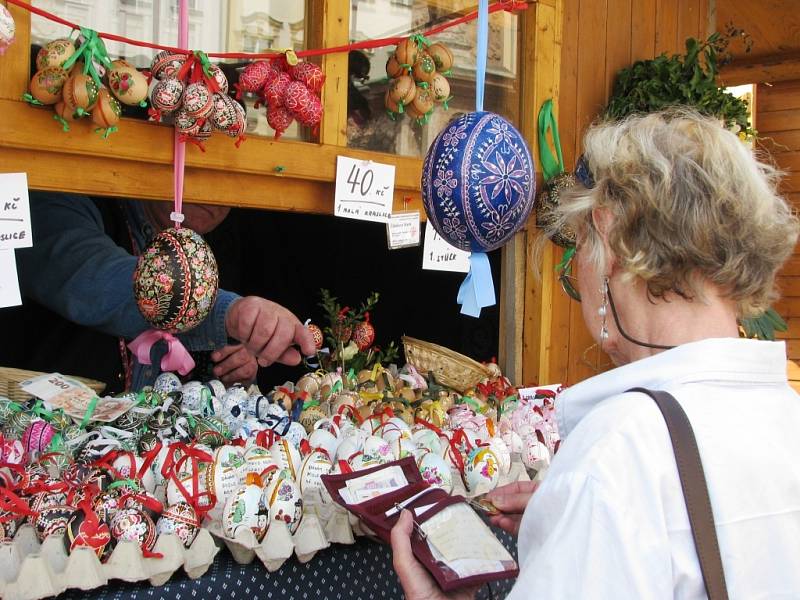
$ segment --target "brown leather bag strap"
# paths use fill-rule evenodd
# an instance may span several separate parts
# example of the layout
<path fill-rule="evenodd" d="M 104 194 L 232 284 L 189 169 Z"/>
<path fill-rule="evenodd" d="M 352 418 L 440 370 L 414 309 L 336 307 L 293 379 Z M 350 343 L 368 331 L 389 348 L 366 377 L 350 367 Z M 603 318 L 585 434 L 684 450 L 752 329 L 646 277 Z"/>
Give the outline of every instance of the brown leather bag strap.
<path fill-rule="evenodd" d="M 714 521 L 707 485 L 697 444 L 691 425 L 685 412 L 675 398 L 669 393 L 662 391 L 654 391 L 643 388 L 633 388 L 626 391 L 643 393 L 651 397 L 656 403 L 664 417 L 673 447 L 695 545 L 709 600 L 727 600 L 728 596 Z"/>

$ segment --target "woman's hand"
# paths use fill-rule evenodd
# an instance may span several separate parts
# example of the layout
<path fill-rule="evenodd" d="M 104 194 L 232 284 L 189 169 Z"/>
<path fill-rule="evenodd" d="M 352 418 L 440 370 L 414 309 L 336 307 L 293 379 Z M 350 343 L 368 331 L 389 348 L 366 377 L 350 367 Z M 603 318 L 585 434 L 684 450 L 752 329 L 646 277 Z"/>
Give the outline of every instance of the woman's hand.
<path fill-rule="evenodd" d="M 391 543 L 393 554 L 393 564 L 404 591 L 406 600 L 470 600 L 475 597 L 476 588 L 469 588 L 446 594 L 442 592 L 433 578 L 419 561 L 413 555 L 410 539 L 413 529 L 413 518 L 409 510 L 403 510 L 397 523 L 391 531 Z"/>
<path fill-rule="evenodd" d="M 516 536 L 519 531 L 521 519 L 531 497 L 539 485 L 539 481 L 518 481 L 513 483 L 500 487 L 488 493 L 486 497 L 501 513 L 490 518 L 491 523 Z"/>

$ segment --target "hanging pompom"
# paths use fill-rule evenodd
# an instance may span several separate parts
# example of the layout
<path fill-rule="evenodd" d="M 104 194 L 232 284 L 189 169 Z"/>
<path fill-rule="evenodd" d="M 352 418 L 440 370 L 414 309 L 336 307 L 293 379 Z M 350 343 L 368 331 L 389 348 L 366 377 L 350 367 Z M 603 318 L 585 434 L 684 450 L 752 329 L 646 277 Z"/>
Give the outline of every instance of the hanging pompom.
<path fill-rule="evenodd" d="M 13 43 L 15 36 L 15 22 L 12 15 L 4 5 L 0 5 L 0 57 L 4 54 L 8 46 L 9 46 Z"/>

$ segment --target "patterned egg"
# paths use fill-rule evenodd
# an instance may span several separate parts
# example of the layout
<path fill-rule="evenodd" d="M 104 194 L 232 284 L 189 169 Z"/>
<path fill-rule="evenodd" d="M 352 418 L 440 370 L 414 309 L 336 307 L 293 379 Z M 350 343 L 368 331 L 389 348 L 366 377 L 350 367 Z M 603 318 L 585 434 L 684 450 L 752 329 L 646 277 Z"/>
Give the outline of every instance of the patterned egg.
<path fill-rule="evenodd" d="M 262 541 L 268 526 L 267 513 L 262 503 L 262 489 L 257 484 L 242 485 L 235 489 L 227 499 L 222 514 L 222 521 L 223 533 L 229 538 L 234 538 L 241 528 L 249 528 L 253 533 L 258 541 Z"/>
<path fill-rule="evenodd" d="M 320 94 L 325 80 L 325 76 L 322 70 L 317 64 L 304 61 L 290 68 L 290 73 L 293 78 L 304 85 L 314 94 Z"/>
<path fill-rule="evenodd" d="M 59 491 L 58 480 L 48 480 L 43 483 L 43 487 L 52 489 L 53 491 L 46 489 L 43 491 L 37 492 L 30 497 L 28 502 L 31 509 L 35 512 L 39 512 L 46 507 L 53 506 L 64 505 L 68 504 L 66 491 Z M 62 485 L 61 489 L 64 489 Z"/>
<path fill-rule="evenodd" d="M 299 422 L 293 421 L 290 424 L 288 429 L 283 437 L 291 442 L 294 447 L 299 449 L 302 441 L 307 439 L 308 437 L 304 427 Z"/>
<path fill-rule="evenodd" d="M 270 484 L 263 489 L 263 505 L 269 509 L 269 521 L 281 521 L 288 526 L 290 533 L 294 534 L 299 526 L 303 515 L 303 501 L 300 489 L 288 472 L 284 471 L 274 477 Z"/>
<path fill-rule="evenodd" d="M 403 75 L 393 80 L 390 85 L 389 92 L 389 98 L 396 103 L 404 106 L 410 104 L 414 99 L 418 91 L 418 89 L 412 77 L 407 75 Z"/>
<path fill-rule="evenodd" d="M 163 503 L 152 493 L 142 490 L 127 493 L 122 497 L 120 508 L 134 508 L 141 511 L 149 516 L 153 521 L 157 520 L 164 510 Z"/>
<path fill-rule="evenodd" d="M 174 333 L 191 330 L 205 319 L 215 302 L 218 286 L 218 273 L 216 261 L 210 248 L 200 235 L 188 228 L 175 229 L 171 228 L 159 233 L 140 257 L 134 275 L 134 292 L 140 312 L 149 323 L 155 327 Z"/>
<path fill-rule="evenodd" d="M 394 459 L 392 450 L 390 444 L 383 439 L 375 435 L 371 435 L 364 441 L 363 448 L 363 459 L 365 464 L 383 464 L 391 461 Z"/>
<path fill-rule="evenodd" d="M 278 140 L 293 122 L 294 118 L 288 110 L 281 106 L 274 107 L 269 107 L 267 111 L 267 120 L 268 124 L 275 132 L 274 139 Z"/>
<path fill-rule="evenodd" d="M 230 496 L 243 482 L 245 477 L 243 470 L 245 464 L 243 450 L 237 447 L 228 445 L 218 448 L 214 453 L 212 462 L 206 467 L 205 476 L 205 489 L 216 498 L 216 503 L 209 513 L 209 518 L 218 519 L 221 515 L 227 500 Z"/>
<path fill-rule="evenodd" d="M 208 117 L 213 109 L 213 97 L 207 86 L 201 82 L 197 82 L 188 85 L 184 91 L 182 104 L 187 116 L 197 119 L 203 119 Z"/>
<path fill-rule="evenodd" d="M 401 66 L 395 55 L 396 54 L 391 54 L 387 60 L 385 68 L 387 75 L 390 79 L 395 78 L 405 73 L 406 69 Z"/>
<path fill-rule="evenodd" d="M 48 67 L 59 67 L 76 52 L 76 48 L 72 41 L 68 39 L 57 39 L 48 43 L 43 47 L 39 51 L 36 58 L 36 64 L 37 70 L 42 70 Z"/>
<path fill-rule="evenodd" d="M 194 434 L 198 442 L 214 448 L 224 445 L 231 437 L 231 433 L 225 421 L 219 417 L 215 416 L 200 418 L 195 419 L 195 425 Z"/>
<path fill-rule="evenodd" d="M 399 438 L 408 439 L 412 439 L 411 427 L 402 419 L 396 416 L 388 419 L 383 425 L 380 431 L 383 438 L 386 442 L 391 442 Z"/>
<path fill-rule="evenodd" d="M 183 396 L 182 405 L 185 411 L 190 412 L 195 414 L 207 412 L 211 405 L 212 394 L 210 388 L 206 385 L 198 381 L 190 381 L 182 386 L 182 390 Z"/>
<path fill-rule="evenodd" d="M 186 59 L 186 55 L 182 54 L 178 54 L 165 50 L 157 53 L 153 59 L 150 70 L 153 77 L 157 79 L 162 79 L 177 76 L 178 72 L 183 65 Z"/>
<path fill-rule="evenodd" d="M 227 95 L 229 88 L 229 84 L 227 78 L 222 70 L 219 66 L 215 65 L 211 65 L 210 70 L 212 79 L 215 80 L 219 88 L 219 94 Z"/>
<path fill-rule="evenodd" d="M 20 526 L 24 523 L 24 519 L 15 517 L 10 511 L 0 510 L 0 543 L 13 541 L 14 537 Z"/>
<path fill-rule="evenodd" d="M 418 463 L 418 467 L 422 477 L 430 486 L 439 487 L 450 493 L 453 488 L 452 470 L 445 460 L 440 456 L 431 452 L 428 452 L 422 456 Z"/>
<path fill-rule="evenodd" d="M 314 424 L 318 421 L 326 417 L 324 410 L 319 406 L 313 406 L 304 409 L 299 416 L 299 421 L 303 426 L 308 434 L 311 434 L 314 430 Z"/>
<path fill-rule="evenodd" d="M 436 67 L 435 62 L 429 53 L 423 51 L 418 54 L 417 60 L 414 64 L 412 72 L 414 78 L 418 83 L 423 82 L 431 84 L 436 73 Z"/>
<path fill-rule="evenodd" d="M 143 433 L 140 437 L 138 441 L 138 448 L 139 452 L 143 454 L 151 451 L 155 449 L 160 440 L 155 432 L 149 431 Z"/>
<path fill-rule="evenodd" d="M 92 120 L 95 125 L 104 128 L 108 128 L 116 126 L 121 118 L 122 110 L 119 101 L 111 95 L 107 88 L 101 88 L 98 93 L 97 102 L 92 112 Z"/>
<path fill-rule="evenodd" d="M 316 127 L 321 122 L 322 114 L 322 107 L 321 100 L 317 97 L 312 95 L 309 99 L 309 101 L 301 110 L 298 116 L 300 123 L 308 127 Z"/>
<path fill-rule="evenodd" d="M 310 333 L 311 333 L 317 350 L 321 349 L 324 343 L 324 338 L 322 330 L 316 325 L 310 322 L 306 327 Z"/>
<path fill-rule="evenodd" d="M 99 89 L 93 78 L 80 72 L 76 72 L 69 76 L 64 85 L 62 91 L 64 103 L 74 110 L 79 108 L 85 111 L 91 110 L 95 105 L 97 101 Z"/>
<path fill-rule="evenodd" d="M 30 82 L 30 94 L 37 100 L 43 104 L 47 105 L 51 105 L 55 104 L 62 99 L 62 90 L 68 76 L 68 72 L 59 66 L 48 66 L 36 72 Z"/>
<path fill-rule="evenodd" d="M 168 507 L 163 513 L 156 523 L 156 530 L 158 535 L 171 534 L 176 535 L 186 548 L 189 548 L 196 537 L 200 527 L 200 523 L 197 514 L 190 504 L 183 502 L 179 502 Z"/>
<path fill-rule="evenodd" d="M 501 247 L 526 222 L 531 210 L 535 193 L 535 181 L 531 155 L 520 133 L 504 118 L 488 112 L 473 112 L 452 120 L 431 145 L 424 162 L 422 180 L 422 196 L 429 221 L 440 235 L 452 245 L 466 251 L 486 252 Z"/>
<path fill-rule="evenodd" d="M 282 72 L 266 85 L 263 91 L 264 97 L 269 107 L 268 114 L 274 109 L 282 106 L 286 96 L 286 89 L 293 82 L 288 73 Z"/>
<path fill-rule="evenodd" d="M 64 543 L 67 554 L 71 554 L 76 548 L 85 547 L 92 549 L 101 561 L 105 562 L 110 556 L 113 546 L 111 532 L 109 527 L 104 520 L 99 518 L 95 515 L 88 516 L 81 509 L 72 514 L 66 524 L 65 530 Z"/>
<path fill-rule="evenodd" d="M 179 133 L 189 136 L 194 135 L 198 133 L 202 124 L 195 118 L 190 116 L 184 108 L 175 111 L 174 124 Z"/>
<path fill-rule="evenodd" d="M 435 64 L 436 70 L 440 72 L 440 73 L 449 71 L 453 65 L 453 55 L 449 48 L 443 44 L 438 42 L 431 45 L 427 48 L 427 52 L 432 58 Z"/>
<path fill-rule="evenodd" d="M 233 106 L 237 102 L 225 94 L 213 93 L 213 110 L 210 117 L 211 122 L 214 127 L 220 130 L 226 130 L 235 125 L 237 121 L 238 110 Z"/>
<path fill-rule="evenodd" d="M 199 129 L 195 135 L 191 136 L 191 139 L 202 144 L 210 138 L 213 131 L 213 127 L 209 119 L 204 119 L 201 123 Z"/>
<path fill-rule="evenodd" d="M 521 456 L 523 464 L 528 468 L 538 471 L 548 467 L 550 462 L 550 452 L 546 445 L 541 442 L 534 434 L 524 436 L 522 442 L 522 449 Z"/>
<path fill-rule="evenodd" d="M 92 510 L 96 513 L 99 518 L 109 522 L 119 508 L 121 509 L 119 488 L 112 490 L 107 490 L 98 494 L 92 501 Z"/>
<path fill-rule="evenodd" d="M 267 81 L 268 75 L 274 71 L 266 61 L 257 61 L 246 64 L 239 77 L 238 89 L 242 92 L 247 93 L 255 93 L 261 90 Z"/>
<path fill-rule="evenodd" d="M 25 468 L 25 473 L 27 478 L 31 485 L 46 481 L 51 478 L 49 470 L 45 465 L 39 462 L 34 462 L 28 464 Z"/>
<path fill-rule="evenodd" d="M 38 539 L 41 543 L 50 536 L 64 534 L 68 521 L 77 510 L 73 506 L 65 505 L 52 505 L 44 507 L 40 510 L 35 518 L 34 527 Z"/>
<path fill-rule="evenodd" d="M 451 90 L 449 82 L 446 77 L 445 77 L 439 73 L 435 73 L 430 84 L 430 89 L 434 100 L 437 104 L 445 102 L 450 98 Z"/>
<path fill-rule="evenodd" d="M 153 386 L 153 390 L 167 395 L 170 392 L 181 391 L 183 387 L 179 377 L 175 373 L 169 372 L 164 372 L 157 377 Z"/>
<path fill-rule="evenodd" d="M 284 92 L 284 96 L 282 104 L 284 107 L 295 115 L 299 115 L 301 111 L 310 101 L 312 94 L 304 84 L 298 81 L 293 81 L 286 86 Z"/>
<path fill-rule="evenodd" d="M 25 411 L 23 412 L 17 412 L 11 415 L 3 427 L 3 433 L 6 437 L 17 440 L 20 440 L 26 430 L 33 422 L 35 417 L 32 412 Z"/>
<path fill-rule="evenodd" d="M 126 508 L 118 511 L 111 522 L 111 534 L 118 542 L 129 541 L 136 543 L 143 551 L 150 552 L 155 545 L 157 537 L 156 527 L 151 517 L 139 510 L 134 508 Z"/>
<path fill-rule="evenodd" d="M 153 87 L 150 97 L 151 103 L 153 107 L 162 113 L 168 114 L 178 109 L 181 105 L 183 95 L 185 87 L 181 81 L 174 77 L 168 77 L 160 80 Z"/>
<path fill-rule="evenodd" d="M 12 15 L 4 5 L 0 5 L 0 56 L 2 56 L 9 45 L 13 42 L 15 35 L 15 23 Z"/>
<path fill-rule="evenodd" d="M 489 440 L 489 447 L 495 454 L 498 459 L 501 474 L 505 475 L 510 472 L 511 464 L 511 452 L 506 444 L 501 437 L 494 437 Z"/>
<path fill-rule="evenodd" d="M 112 92 L 119 101 L 127 105 L 133 106 L 138 105 L 147 98 L 148 88 L 147 78 L 135 68 L 126 66 L 120 66 L 109 71 L 108 76 L 108 85 Z"/>
<path fill-rule="evenodd" d="M 465 461 L 464 480 L 467 490 L 470 494 L 475 495 L 488 492 L 494 489 L 498 484 L 500 473 L 499 461 L 493 451 L 487 447 L 479 447 L 472 450 L 467 457 Z"/>
<path fill-rule="evenodd" d="M 236 113 L 236 122 L 224 131 L 227 136 L 235 138 L 244 139 L 245 134 L 247 127 L 247 116 L 244 107 L 238 102 L 234 101 L 232 105 Z"/>
<path fill-rule="evenodd" d="M 367 319 L 366 321 L 360 322 L 354 327 L 353 334 L 353 339 L 361 352 L 370 347 L 374 341 L 375 337 L 375 329 Z"/>
<path fill-rule="evenodd" d="M 409 438 L 398 438 L 390 443 L 394 459 L 397 460 L 410 456 L 422 456 L 425 452 L 418 449 Z"/>
<path fill-rule="evenodd" d="M 243 458 L 244 463 L 240 470 L 240 476 L 245 476 L 251 473 L 261 476 L 260 475 L 266 470 L 276 466 L 272 458 L 271 452 L 267 449 L 260 446 L 253 445 L 245 450 Z"/>
<path fill-rule="evenodd" d="M 49 423 L 43 420 L 39 419 L 31 423 L 26 429 L 22 437 L 22 442 L 28 456 L 34 459 L 41 453 L 47 449 L 56 432 L 55 428 Z"/>
<path fill-rule="evenodd" d="M 296 481 L 301 463 L 301 457 L 296 447 L 288 440 L 284 438 L 278 438 L 272 445 L 270 450 L 273 460 L 279 469 L 288 471 L 292 479 Z"/>
<path fill-rule="evenodd" d="M 298 484 L 301 494 L 305 495 L 309 492 L 313 490 L 321 492 L 324 486 L 320 476 L 329 474 L 333 468 L 333 464 L 330 458 L 331 454 L 317 450 L 310 453 L 306 456 L 301 465 L 298 480 Z"/>
<path fill-rule="evenodd" d="M 147 459 L 132 453 L 125 453 L 116 458 L 112 464 L 112 469 L 118 474 L 119 478 L 138 480 L 141 473 L 141 478 L 140 483 L 147 491 L 152 492 L 155 488 L 155 476 L 150 468 L 144 468 Z"/>
<path fill-rule="evenodd" d="M 413 100 L 406 106 L 406 114 L 413 119 L 421 119 L 433 110 L 435 102 L 429 89 L 418 88 Z"/>
<path fill-rule="evenodd" d="M 20 440 L 5 437 L 6 433 L 5 430 L 1 436 L 0 434 L 0 462 L 18 465 L 23 464 L 25 460 L 25 448 L 23 444 Z"/>
<path fill-rule="evenodd" d="M 416 62 L 419 51 L 419 45 L 415 38 L 407 38 L 399 43 L 395 49 L 394 54 L 398 62 L 402 65 L 412 65 Z"/>

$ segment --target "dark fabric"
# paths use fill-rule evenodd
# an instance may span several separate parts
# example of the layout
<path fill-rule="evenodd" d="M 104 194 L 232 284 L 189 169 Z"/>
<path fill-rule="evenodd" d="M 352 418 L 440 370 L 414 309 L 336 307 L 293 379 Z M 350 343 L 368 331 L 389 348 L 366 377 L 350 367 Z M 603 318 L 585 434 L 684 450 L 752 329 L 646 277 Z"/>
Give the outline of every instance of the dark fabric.
<path fill-rule="evenodd" d="M 388 546 L 360 537 L 353 545 L 333 545 L 317 554 L 309 563 L 301 564 L 293 557 L 274 573 L 269 573 L 258 559 L 247 565 L 238 565 L 225 547 L 221 550 L 211 568 L 200 578 L 191 581 L 181 569 L 162 587 L 154 588 L 146 581 L 133 584 L 116 582 L 94 591 L 68 591 L 57 598 L 65 600 L 174 600 L 193 598 L 208 600 L 224 600 L 281 599 L 304 600 L 329 599 L 340 600 L 351 599 L 358 600 L 403 598 L 402 590 L 393 569 L 391 551 Z M 504 598 L 512 588 L 514 580 L 504 580 L 482 587 L 477 597 L 490 600 Z M 495 534 L 516 558 L 516 539 L 496 528 Z"/>

